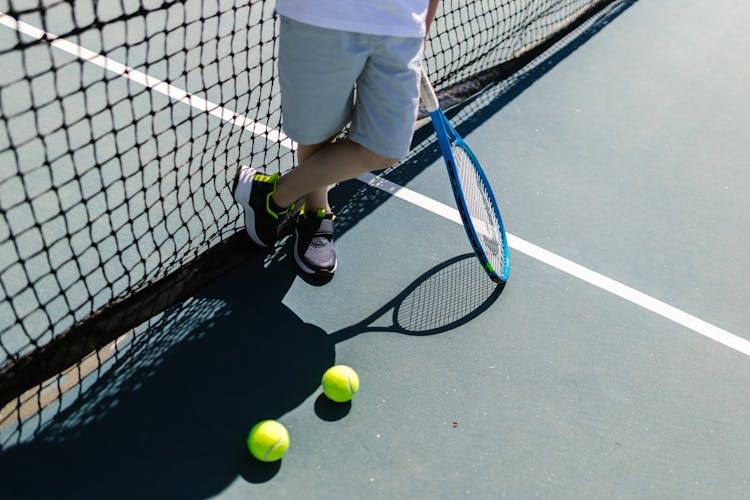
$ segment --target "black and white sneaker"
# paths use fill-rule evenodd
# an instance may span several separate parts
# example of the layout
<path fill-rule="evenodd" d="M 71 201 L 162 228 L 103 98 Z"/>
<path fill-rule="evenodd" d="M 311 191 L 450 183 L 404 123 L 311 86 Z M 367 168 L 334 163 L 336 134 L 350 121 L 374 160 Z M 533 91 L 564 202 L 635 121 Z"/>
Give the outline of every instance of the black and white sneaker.
<path fill-rule="evenodd" d="M 322 209 L 310 214 L 303 210 L 298 216 L 294 233 L 293 252 L 295 261 L 298 267 L 303 273 L 313 276 L 332 276 L 337 267 L 337 260 L 333 240 L 335 214 L 327 213 Z"/>
<path fill-rule="evenodd" d="M 234 180 L 233 192 L 235 200 L 243 207 L 246 230 L 252 241 L 263 248 L 273 246 L 279 237 L 279 228 L 285 217 L 294 212 L 294 205 L 282 209 L 273 202 L 271 196 L 275 191 L 280 174 L 266 175 L 258 172 L 253 168 L 242 164 Z"/>

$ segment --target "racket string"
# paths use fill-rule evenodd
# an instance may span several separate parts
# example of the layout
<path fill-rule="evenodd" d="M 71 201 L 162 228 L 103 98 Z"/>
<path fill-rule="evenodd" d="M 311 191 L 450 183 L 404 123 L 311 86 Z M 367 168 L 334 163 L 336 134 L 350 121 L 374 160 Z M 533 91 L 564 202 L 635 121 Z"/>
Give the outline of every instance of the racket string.
<path fill-rule="evenodd" d="M 505 266 L 505 251 L 500 230 L 500 225 L 494 210 L 488 188 L 477 171 L 469 154 L 460 146 L 454 144 L 452 150 L 455 161 L 459 179 L 464 196 L 470 220 L 476 234 L 488 260 L 496 272 L 501 273 Z"/>

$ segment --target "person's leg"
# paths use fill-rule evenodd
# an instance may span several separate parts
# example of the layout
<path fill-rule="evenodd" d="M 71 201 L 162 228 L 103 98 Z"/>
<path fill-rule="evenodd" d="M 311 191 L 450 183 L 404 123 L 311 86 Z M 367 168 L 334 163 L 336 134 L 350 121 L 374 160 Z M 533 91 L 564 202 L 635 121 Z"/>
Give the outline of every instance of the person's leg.
<path fill-rule="evenodd" d="M 393 164 L 408 151 L 417 110 L 418 98 L 419 61 L 421 57 L 421 39 L 385 39 L 378 37 L 377 42 L 369 45 L 380 49 L 368 53 L 367 62 L 357 80 L 357 94 L 349 138 L 329 145 L 302 148 L 299 166 L 280 179 L 272 198 L 278 205 L 285 206 L 306 194 L 306 209 L 298 218 L 295 228 L 293 256 L 300 270 L 309 275 L 332 275 L 338 266 L 333 241 L 333 228 L 335 217 L 328 206 L 327 189 L 329 185 L 353 178 L 365 172 L 383 169 Z"/>
<path fill-rule="evenodd" d="M 327 213 L 331 211 L 328 201 L 328 186 L 324 186 L 313 190 L 304 195 L 304 205 L 310 210 L 316 211 L 323 208 Z M 324 142 L 311 145 L 305 145 L 299 144 L 297 148 L 297 159 L 298 165 L 302 163 L 322 148 L 329 145 L 335 141 L 335 137 Z"/>
<path fill-rule="evenodd" d="M 384 157 L 348 139 L 323 145 L 309 146 L 303 146 L 306 156 L 297 167 L 279 179 L 275 192 L 272 196 L 273 202 L 282 207 L 286 207 L 305 195 L 311 194 L 313 203 L 310 208 L 321 208 L 328 209 L 327 202 L 327 195 L 322 195 L 329 185 L 354 178 L 363 173 L 370 171 L 383 169 L 395 163 L 397 159 Z M 325 198 L 324 206 L 320 206 L 321 198 Z"/>
<path fill-rule="evenodd" d="M 308 213 L 329 221 L 323 224 L 331 227 L 327 252 L 333 254 L 332 238 L 332 216 L 327 198 L 328 185 L 353 178 L 365 172 L 386 168 L 407 152 L 411 138 L 418 99 L 419 62 L 422 47 L 421 40 L 375 37 L 315 28 L 282 18 L 282 34 L 279 52 L 279 71 L 282 93 L 282 110 L 285 132 L 301 146 L 298 166 L 280 178 L 260 174 L 250 167 L 244 165 L 238 173 L 234 188 L 235 198 L 245 210 L 245 224 L 250 237 L 261 246 L 271 246 L 278 235 L 277 228 L 283 216 L 292 213 L 292 204 L 303 196 L 310 205 Z M 350 139 L 329 143 L 330 137 L 342 129 L 351 116 L 352 120 Z M 310 244 L 321 241 L 316 228 L 306 240 Z M 353 90 L 355 80 L 357 84 L 357 100 L 352 117 Z M 374 47 L 384 49 L 381 53 L 372 53 Z"/>
<path fill-rule="evenodd" d="M 366 47 L 358 43 L 359 38 L 353 34 L 320 28 L 291 20 L 282 16 L 280 23 L 278 70 L 281 91 L 283 132 L 297 143 L 308 145 L 301 147 L 300 163 L 304 163 L 320 149 L 325 147 L 351 120 L 355 83 L 367 59 Z M 326 184 L 305 186 L 288 202 L 284 198 L 282 206 L 275 205 L 272 196 L 277 190 L 278 174 L 268 174 L 249 165 L 242 165 L 238 171 L 233 189 L 235 199 L 243 208 L 246 230 L 251 239 L 261 247 L 271 247 L 279 237 L 278 230 L 294 212 L 290 205 L 306 195 L 311 206 L 328 208 L 325 196 Z"/>
<path fill-rule="evenodd" d="M 298 216 L 293 239 L 293 257 L 301 272 L 310 276 L 332 276 L 338 267 L 334 243 L 334 222 L 336 218 L 332 212 L 328 202 L 328 187 L 337 182 L 349 179 L 366 171 L 383 168 L 396 160 L 383 158 L 347 139 L 339 142 L 298 147 L 300 163 L 296 168 L 280 178 L 276 189 L 271 198 L 277 204 L 285 204 L 303 195 L 305 199 L 304 209 Z"/>
<path fill-rule="evenodd" d="M 408 152 L 416 118 L 419 95 L 418 86 L 422 53 L 422 41 L 418 39 L 387 37 L 379 39 L 378 50 L 369 54 L 367 62 L 357 80 L 357 97 L 352 120 L 350 138 L 317 148 L 294 169 L 280 179 L 276 191 L 272 197 L 279 206 L 286 206 L 313 190 L 318 194 L 329 185 L 351 179 L 363 173 L 388 167 Z"/>

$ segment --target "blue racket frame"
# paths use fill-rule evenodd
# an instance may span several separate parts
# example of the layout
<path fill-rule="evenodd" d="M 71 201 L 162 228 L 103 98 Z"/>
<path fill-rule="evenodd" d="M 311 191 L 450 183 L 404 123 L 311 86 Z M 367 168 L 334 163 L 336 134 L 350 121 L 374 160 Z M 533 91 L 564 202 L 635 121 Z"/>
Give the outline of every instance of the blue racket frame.
<path fill-rule="evenodd" d="M 510 262 L 506 234 L 499 208 L 490 184 L 477 158 L 468 146 L 452 126 L 442 110 L 439 108 L 429 113 L 430 115 L 447 168 L 452 189 L 459 213 L 467 236 L 474 251 L 482 264 L 483 269 L 493 281 L 500 283 L 506 283 L 510 270 Z M 466 202 L 452 151 L 452 145 L 462 148 L 467 154 L 487 190 L 493 210 L 497 219 L 502 240 L 504 256 L 502 271 L 493 268 L 484 250 L 479 242 L 479 238 L 469 216 Z"/>

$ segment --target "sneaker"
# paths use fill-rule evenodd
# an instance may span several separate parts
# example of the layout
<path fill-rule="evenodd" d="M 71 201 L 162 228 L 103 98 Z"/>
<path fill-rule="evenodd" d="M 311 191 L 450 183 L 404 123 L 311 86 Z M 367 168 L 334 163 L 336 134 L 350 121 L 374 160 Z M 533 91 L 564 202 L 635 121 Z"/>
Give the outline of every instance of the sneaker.
<path fill-rule="evenodd" d="M 237 174 L 234 181 L 233 191 L 235 200 L 243 207 L 246 230 L 252 241 L 262 247 L 269 247 L 274 245 L 279 236 L 279 227 L 284 221 L 284 217 L 294 212 L 294 205 L 281 210 L 271 199 L 271 195 L 275 192 L 279 174 L 275 174 L 270 176 L 259 173 L 252 167 L 242 165 Z"/>
<path fill-rule="evenodd" d="M 317 276 L 331 276 L 337 268 L 337 262 L 333 240 L 335 215 L 321 209 L 311 215 L 302 210 L 297 219 L 294 234 L 293 252 L 295 260 L 300 270 L 306 274 Z"/>

